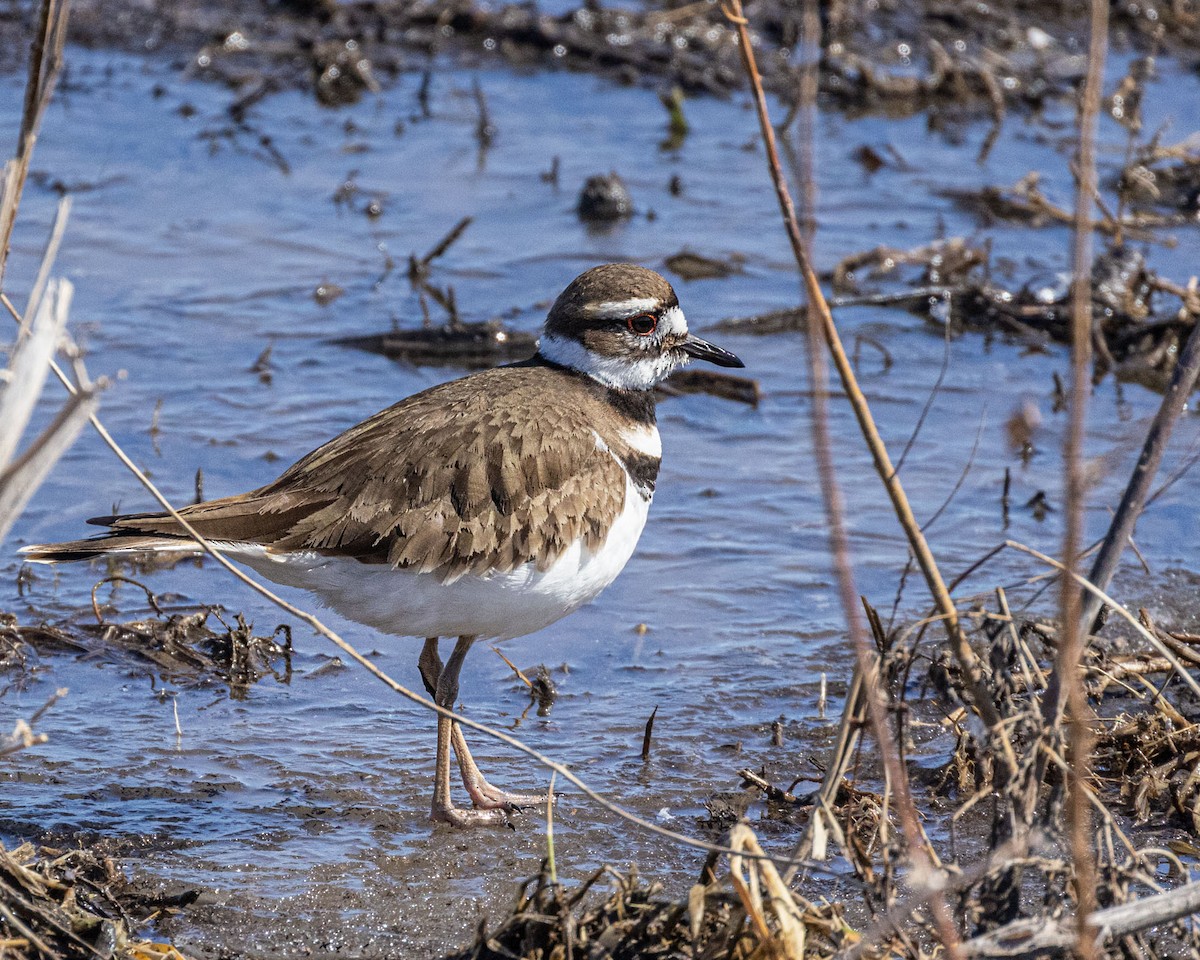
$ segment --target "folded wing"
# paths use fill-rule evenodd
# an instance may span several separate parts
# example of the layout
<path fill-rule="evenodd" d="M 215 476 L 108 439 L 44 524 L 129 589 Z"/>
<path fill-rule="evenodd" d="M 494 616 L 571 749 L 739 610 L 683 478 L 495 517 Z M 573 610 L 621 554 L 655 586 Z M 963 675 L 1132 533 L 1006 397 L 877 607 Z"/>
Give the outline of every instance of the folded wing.
<path fill-rule="evenodd" d="M 625 472 L 592 431 L 587 408 L 553 409 L 544 405 L 544 386 L 524 368 L 503 368 L 433 388 L 409 398 L 355 426 L 297 462 L 272 483 L 248 493 L 187 507 L 179 511 L 202 536 L 221 545 L 264 548 L 269 552 L 308 551 L 432 573 L 447 581 L 490 570 L 506 572 L 531 561 L 544 570 L 578 539 L 589 549 L 599 547 L 624 504 Z M 98 538 L 25 548 L 30 560 L 76 560 L 113 552 L 195 549 L 195 544 L 170 515 L 151 513 L 95 518 L 111 530 Z M 506 398 L 503 404 L 493 403 L 498 391 Z"/>

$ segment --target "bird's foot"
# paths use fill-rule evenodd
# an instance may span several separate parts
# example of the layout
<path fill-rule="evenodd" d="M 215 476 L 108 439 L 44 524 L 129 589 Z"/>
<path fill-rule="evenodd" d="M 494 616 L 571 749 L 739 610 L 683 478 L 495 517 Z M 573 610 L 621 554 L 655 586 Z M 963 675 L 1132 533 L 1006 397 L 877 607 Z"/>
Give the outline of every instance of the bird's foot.
<path fill-rule="evenodd" d="M 498 808 L 469 810 L 456 807 L 452 803 L 439 804 L 435 799 L 431 811 L 431 821 L 447 823 L 459 828 L 502 825 L 511 827 L 507 809 Z"/>
<path fill-rule="evenodd" d="M 547 794 L 510 793 L 481 780 L 477 783 L 466 783 L 465 786 L 477 811 L 490 811 L 499 810 L 508 813 L 518 813 L 530 808 L 543 807 L 547 801 Z"/>

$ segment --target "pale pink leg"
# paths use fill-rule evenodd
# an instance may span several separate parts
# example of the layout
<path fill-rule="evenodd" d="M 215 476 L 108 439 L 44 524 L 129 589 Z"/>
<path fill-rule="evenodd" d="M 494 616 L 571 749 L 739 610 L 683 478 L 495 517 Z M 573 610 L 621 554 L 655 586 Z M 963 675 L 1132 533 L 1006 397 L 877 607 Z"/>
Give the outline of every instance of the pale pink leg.
<path fill-rule="evenodd" d="M 450 725 L 450 744 L 458 759 L 461 778 L 475 808 L 482 811 L 518 812 L 524 807 L 543 805 L 546 801 L 546 794 L 511 794 L 490 784 L 479 769 L 468 747 L 460 725 L 456 722 L 448 721 Z M 426 689 L 438 702 L 440 683 L 443 673 L 443 666 L 438 653 L 438 637 L 426 638 L 418 665 Z M 438 800 L 435 783 L 435 808 L 445 810 L 449 801 L 448 751 L 447 753 L 445 804 Z M 466 639 L 468 650 L 474 638 L 461 638 L 455 649 L 456 655 Z M 443 756 L 441 723 L 439 723 L 439 759 Z M 465 650 L 459 658 L 459 668 L 465 655 Z M 457 687 L 457 671 L 454 680 L 456 697 Z M 439 771 L 439 783 L 443 777 Z"/>
<path fill-rule="evenodd" d="M 454 744 L 454 731 L 457 725 L 448 717 L 439 715 L 434 792 L 431 809 L 431 819 L 462 827 L 491 824 L 505 824 L 509 821 L 505 809 L 487 809 L 465 810 L 455 807 L 451 798 L 450 775 L 450 754 Z M 452 710 L 458 694 L 458 679 L 464 659 L 474 641 L 474 637 L 460 637 L 450 657 L 437 679 L 434 700 L 440 706 Z M 433 652 L 436 658 L 436 639 Z M 423 652 L 422 663 L 426 659 Z"/>

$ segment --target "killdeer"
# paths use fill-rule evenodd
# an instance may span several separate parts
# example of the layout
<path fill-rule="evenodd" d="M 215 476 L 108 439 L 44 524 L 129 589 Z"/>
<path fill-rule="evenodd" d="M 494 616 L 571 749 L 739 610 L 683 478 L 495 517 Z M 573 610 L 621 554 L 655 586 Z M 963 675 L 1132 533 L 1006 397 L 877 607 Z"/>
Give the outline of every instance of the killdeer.
<path fill-rule="evenodd" d="M 425 688 L 438 704 L 453 710 L 462 662 L 477 638 L 515 638 L 546 627 L 596 597 L 618 575 L 632 554 L 646 520 L 662 455 L 652 389 L 679 366 L 695 358 L 732 368 L 744 366 L 736 356 L 690 334 L 673 288 L 661 275 L 639 266 L 619 263 L 595 267 L 576 277 L 554 302 L 533 358 L 430 388 L 384 410 L 309 453 L 272 482 L 251 492 L 186 507 L 180 512 L 205 538 L 272 581 L 308 590 L 342 615 L 385 633 L 426 638 L 418 664 Z M 489 784 L 477 768 L 458 724 L 439 715 L 432 818 L 460 826 L 506 821 L 509 813 L 543 798 L 507 793 Z M 73 561 L 111 554 L 196 551 L 196 546 L 168 514 L 145 513 L 94 518 L 109 531 L 95 538 L 23 548 L 29 561 Z M 451 799 L 450 757 L 453 750 L 473 809 L 456 808 Z M 437 648 L 439 637 L 458 638 L 444 665 Z"/>

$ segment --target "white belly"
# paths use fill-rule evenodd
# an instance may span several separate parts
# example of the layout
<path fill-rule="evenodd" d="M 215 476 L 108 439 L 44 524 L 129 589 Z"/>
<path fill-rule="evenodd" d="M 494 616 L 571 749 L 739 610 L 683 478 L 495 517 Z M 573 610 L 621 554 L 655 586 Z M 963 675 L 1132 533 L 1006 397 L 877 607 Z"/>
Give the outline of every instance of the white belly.
<path fill-rule="evenodd" d="M 445 585 L 436 576 L 314 553 L 279 556 L 233 544 L 224 545 L 231 557 L 246 563 L 271 581 L 308 590 L 345 617 L 392 635 L 427 637 L 472 636 L 505 639 L 521 636 L 544 628 L 596 597 L 619 574 L 632 554 L 644 526 L 649 506 L 628 479 L 624 507 L 600 548 L 589 552 L 580 540 L 567 549 L 550 569 L 538 571 L 532 562 L 508 573 L 464 577 Z"/>

